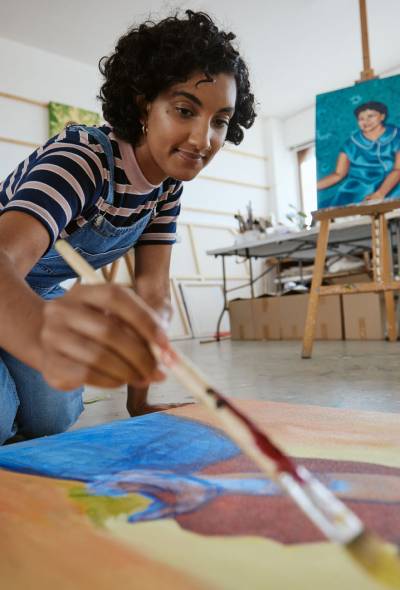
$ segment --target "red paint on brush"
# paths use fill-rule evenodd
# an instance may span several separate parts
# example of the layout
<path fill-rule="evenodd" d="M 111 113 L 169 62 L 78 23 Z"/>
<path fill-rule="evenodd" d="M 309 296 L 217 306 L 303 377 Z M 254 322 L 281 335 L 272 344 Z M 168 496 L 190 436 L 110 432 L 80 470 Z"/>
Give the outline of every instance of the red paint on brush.
<path fill-rule="evenodd" d="M 278 472 L 290 474 L 295 480 L 302 484 L 305 483 L 303 479 L 299 474 L 296 466 L 287 455 L 284 454 L 269 438 L 265 433 L 261 431 L 257 425 L 231 403 L 228 399 L 213 388 L 207 388 L 207 393 L 215 398 L 217 409 L 223 407 L 228 407 L 231 412 L 242 422 L 246 425 L 252 434 L 257 447 L 270 459 L 276 464 Z"/>

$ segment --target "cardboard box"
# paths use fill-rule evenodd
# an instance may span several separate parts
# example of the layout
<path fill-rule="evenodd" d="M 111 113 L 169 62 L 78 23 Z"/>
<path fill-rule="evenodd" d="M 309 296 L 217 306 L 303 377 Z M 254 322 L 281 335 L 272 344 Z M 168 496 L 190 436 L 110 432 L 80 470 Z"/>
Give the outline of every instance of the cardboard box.
<path fill-rule="evenodd" d="M 255 325 L 254 329 L 256 340 L 281 340 L 281 334 L 280 313 L 281 305 L 281 297 L 260 297 L 252 300 L 253 314 Z"/>
<path fill-rule="evenodd" d="M 231 336 L 233 340 L 299 340 L 303 337 L 308 301 L 308 294 L 292 295 L 272 297 L 262 297 L 254 299 L 236 300 L 230 302 L 229 307 L 231 330 Z M 325 340 L 339 340 L 343 338 L 341 306 L 339 294 L 320 298 L 320 302 L 316 327 L 316 339 Z"/>
<path fill-rule="evenodd" d="M 343 295 L 343 307 L 345 334 L 346 340 L 381 340 L 385 338 L 386 317 L 383 295 L 376 293 L 357 293 Z"/>
<path fill-rule="evenodd" d="M 301 340 L 303 337 L 307 311 L 309 294 L 295 294 L 280 297 L 280 312 L 281 338 L 284 340 Z M 343 336 L 341 304 L 339 295 L 331 295 L 329 296 L 320 297 L 316 324 L 315 339 L 320 340 L 341 340 Z"/>
<path fill-rule="evenodd" d="M 229 303 L 229 310 L 231 330 L 231 336 L 233 340 L 267 340 L 271 339 L 276 340 L 280 340 L 280 320 L 279 315 L 280 303 L 279 305 L 280 297 L 259 297 L 261 298 L 238 300 L 234 300 Z"/>
<path fill-rule="evenodd" d="M 232 340 L 255 340 L 255 326 L 252 299 L 245 299 L 241 300 L 240 299 L 229 302 L 229 307 L 230 327 Z"/>

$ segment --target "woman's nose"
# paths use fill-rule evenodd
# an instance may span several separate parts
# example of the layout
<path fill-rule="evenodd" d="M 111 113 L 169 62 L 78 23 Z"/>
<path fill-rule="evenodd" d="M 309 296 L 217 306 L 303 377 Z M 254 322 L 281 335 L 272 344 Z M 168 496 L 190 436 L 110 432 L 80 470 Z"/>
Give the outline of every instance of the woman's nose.
<path fill-rule="evenodd" d="M 192 146 L 199 152 L 204 152 L 209 150 L 211 146 L 211 128 L 208 122 L 198 122 L 192 127 L 191 131 L 189 141 Z"/>

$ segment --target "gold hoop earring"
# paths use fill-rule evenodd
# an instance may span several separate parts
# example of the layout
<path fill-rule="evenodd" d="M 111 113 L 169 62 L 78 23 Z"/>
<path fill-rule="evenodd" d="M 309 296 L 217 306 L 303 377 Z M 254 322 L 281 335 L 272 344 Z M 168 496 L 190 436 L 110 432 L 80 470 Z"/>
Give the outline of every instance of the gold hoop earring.
<path fill-rule="evenodd" d="M 148 129 L 148 128 L 145 123 L 142 123 L 142 128 L 141 126 L 142 132 L 142 133 L 145 137 L 147 135 Z"/>

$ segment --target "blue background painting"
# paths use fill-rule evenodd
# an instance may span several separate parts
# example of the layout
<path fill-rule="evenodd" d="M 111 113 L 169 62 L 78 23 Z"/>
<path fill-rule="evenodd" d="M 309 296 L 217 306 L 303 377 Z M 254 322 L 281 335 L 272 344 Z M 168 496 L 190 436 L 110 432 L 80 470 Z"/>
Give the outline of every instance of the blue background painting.
<path fill-rule="evenodd" d="M 316 141 L 317 175 L 319 179 L 335 171 L 337 158 L 343 144 L 350 136 L 354 132 L 358 130 L 357 120 L 354 114 L 354 109 L 365 102 L 372 101 L 382 102 L 388 107 L 389 113 L 385 123 L 400 127 L 400 76 L 396 75 L 388 78 L 371 80 L 340 90 L 319 95 L 316 99 Z M 331 187 L 318 192 L 318 208 L 322 208 L 339 205 L 335 198 L 338 188 L 343 181 Z"/>

